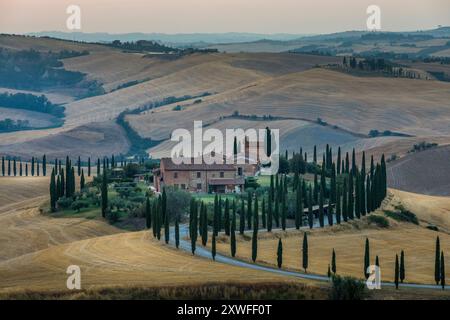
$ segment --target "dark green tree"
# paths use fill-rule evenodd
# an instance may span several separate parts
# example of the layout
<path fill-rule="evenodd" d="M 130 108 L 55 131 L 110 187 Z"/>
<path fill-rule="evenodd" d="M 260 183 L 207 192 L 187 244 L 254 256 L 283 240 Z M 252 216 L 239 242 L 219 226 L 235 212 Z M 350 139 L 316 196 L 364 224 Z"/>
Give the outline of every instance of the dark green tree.
<path fill-rule="evenodd" d="M 397 254 L 396 257 L 395 264 L 394 277 L 394 281 L 396 289 L 398 290 L 399 286 L 399 259 Z"/>
<path fill-rule="evenodd" d="M 367 270 L 370 265 L 370 249 L 369 240 L 367 237 L 365 243 L 364 261 L 364 275 L 367 280 L 370 274 L 366 272 L 368 271 Z"/>
<path fill-rule="evenodd" d="M 277 265 L 280 270 L 282 266 L 283 254 L 283 247 L 281 238 L 280 238 L 278 243 L 277 254 Z"/>
<path fill-rule="evenodd" d="M 400 262 L 399 277 L 402 284 L 405 278 L 405 259 L 404 252 L 402 249 L 400 257 Z"/>
<path fill-rule="evenodd" d="M 106 170 L 103 174 L 102 179 L 101 191 L 102 207 L 102 217 L 105 218 L 106 216 L 108 205 L 108 187 Z M 73 171 L 69 169 L 68 169 L 68 171 Z"/>
<path fill-rule="evenodd" d="M 261 214 L 262 226 L 264 228 L 266 228 L 266 221 L 267 217 L 266 214 L 266 210 L 265 197 L 263 196 L 261 207 L 262 215 Z"/>
<path fill-rule="evenodd" d="M 331 269 L 334 275 L 336 275 L 337 268 L 336 263 L 336 254 L 334 248 L 332 252 Z"/>
<path fill-rule="evenodd" d="M 304 235 L 302 247 L 302 266 L 305 272 L 306 273 L 307 273 L 308 265 L 308 242 L 307 235 L 305 232 Z"/>
<path fill-rule="evenodd" d="M 436 240 L 435 257 L 435 279 L 436 285 L 439 285 L 441 279 L 440 264 L 441 266 L 440 259 L 440 255 L 441 251 L 440 246 L 440 240 L 438 236 Z"/>
<path fill-rule="evenodd" d="M 212 243 L 211 250 L 212 258 L 215 262 L 216 252 L 216 237 L 213 233 L 212 239 Z"/>
<path fill-rule="evenodd" d="M 91 159 L 92 158 L 88 157 L 88 177 L 92 176 L 91 175 Z"/>
<path fill-rule="evenodd" d="M 253 213 L 252 208 L 252 202 L 253 196 L 252 192 L 247 192 L 247 226 L 249 230 L 252 228 L 252 221 L 251 221 L 253 217 L 252 214 Z"/>
<path fill-rule="evenodd" d="M 232 217 L 230 235 L 230 244 L 231 256 L 234 257 L 235 257 L 236 251 L 236 237 L 235 233 L 236 229 L 236 205 L 234 201 L 233 206 Z"/>
<path fill-rule="evenodd" d="M 149 197 L 147 197 L 146 200 L 145 212 L 146 220 L 146 228 L 149 229 L 152 227 L 152 219 L 151 206 Z"/>
<path fill-rule="evenodd" d="M 43 176 L 46 176 L 47 164 L 46 156 L 44 153 L 43 157 L 42 166 L 43 166 L 42 168 Z"/>
<path fill-rule="evenodd" d="M 177 250 L 179 247 L 180 240 L 179 227 L 179 219 L 177 216 L 175 219 L 175 243 Z"/>
<path fill-rule="evenodd" d="M 53 169 L 52 172 L 50 182 L 50 199 L 51 211 L 54 212 L 56 211 L 56 205 L 57 197 L 56 190 L 55 173 Z"/>
<path fill-rule="evenodd" d="M 441 276 L 440 278 L 442 289 L 445 290 L 445 284 L 446 286 L 445 277 L 445 262 L 444 253 L 442 250 L 440 260 L 440 270 Z"/>
<path fill-rule="evenodd" d="M 230 211 L 229 204 L 229 200 L 230 199 L 226 198 L 225 203 L 224 220 L 224 224 L 225 234 L 228 236 L 230 236 L 230 216 L 229 209 Z"/>
<path fill-rule="evenodd" d="M 240 218 L 240 234 L 243 235 L 245 230 L 245 204 L 243 200 L 241 201 Z"/>
<path fill-rule="evenodd" d="M 311 188 L 309 188 L 308 197 L 308 221 L 310 229 L 314 228 L 313 227 L 314 222 L 313 209 L 313 201 L 312 192 Z"/>
<path fill-rule="evenodd" d="M 84 190 L 85 186 L 85 183 L 84 170 L 82 169 L 80 181 L 80 191 Z"/>

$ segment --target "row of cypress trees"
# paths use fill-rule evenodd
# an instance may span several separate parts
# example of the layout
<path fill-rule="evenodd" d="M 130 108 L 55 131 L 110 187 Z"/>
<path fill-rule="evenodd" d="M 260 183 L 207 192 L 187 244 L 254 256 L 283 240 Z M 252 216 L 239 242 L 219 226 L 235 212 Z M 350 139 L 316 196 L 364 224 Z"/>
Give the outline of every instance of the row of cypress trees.
<path fill-rule="evenodd" d="M 1 172 L 2 176 L 40 176 L 42 171 L 42 176 L 47 176 L 47 165 L 46 154 L 42 158 L 42 163 L 39 162 L 38 158 L 32 157 L 30 163 L 26 162 L 24 163 L 19 159 L 13 158 L 13 159 L 2 157 L 1 164 Z"/>
<path fill-rule="evenodd" d="M 75 192 L 76 186 L 75 174 L 75 170 L 70 161 L 67 157 L 66 162 L 67 166 L 65 168 L 53 166 L 50 181 L 50 203 L 52 212 L 56 211 L 57 207 L 57 202 L 60 198 L 64 197 L 68 198 L 73 196 Z M 80 181 L 80 190 L 84 189 L 85 183 L 84 173 L 83 171 Z"/>

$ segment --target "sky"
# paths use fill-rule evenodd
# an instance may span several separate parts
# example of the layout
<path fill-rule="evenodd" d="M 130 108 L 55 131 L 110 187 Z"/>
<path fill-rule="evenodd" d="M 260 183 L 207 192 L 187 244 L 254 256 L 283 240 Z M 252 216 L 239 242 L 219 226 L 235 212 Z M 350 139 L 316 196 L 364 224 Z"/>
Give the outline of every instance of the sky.
<path fill-rule="evenodd" d="M 439 25 L 450 26 L 450 0 L 444 0 L 234 0 L 0 0 L 0 33 L 21 33 L 45 31 L 69 31 L 66 26 L 66 21 L 69 16 L 66 12 L 68 5 L 79 5 L 81 13 L 81 32 L 90 32 L 127 33 L 131 32 L 160 33 L 214 33 L 231 32 L 312 34 L 328 33 L 352 30 L 365 30 L 368 16 L 366 10 L 369 5 L 378 5 L 381 10 L 381 28 L 386 31 L 407 31 L 431 29 Z"/>

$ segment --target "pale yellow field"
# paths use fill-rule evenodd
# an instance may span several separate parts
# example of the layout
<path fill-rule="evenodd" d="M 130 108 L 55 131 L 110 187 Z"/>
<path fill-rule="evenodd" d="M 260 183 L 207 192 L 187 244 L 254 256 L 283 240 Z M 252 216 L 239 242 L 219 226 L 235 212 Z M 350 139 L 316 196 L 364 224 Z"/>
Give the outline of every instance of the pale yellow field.
<path fill-rule="evenodd" d="M 309 255 L 309 265 L 308 272 L 325 275 L 328 267 L 331 262 L 332 250 L 335 249 L 337 258 L 337 274 L 363 278 L 363 269 L 365 238 L 369 239 L 370 243 L 371 263 L 375 264 L 375 256 L 379 255 L 382 277 L 383 281 L 394 281 L 394 275 L 395 255 L 404 250 L 406 265 L 406 278 L 405 282 L 434 284 L 434 268 L 435 246 L 436 237 L 440 236 L 441 248 L 448 259 L 450 250 L 450 235 L 445 232 L 437 232 L 426 229 L 425 226 L 416 226 L 412 224 L 400 223 L 390 219 L 391 227 L 387 229 L 383 229 L 372 226 L 367 227 L 366 218 L 361 221 L 325 229 L 308 231 Z M 258 240 L 258 263 L 276 266 L 277 256 L 278 237 L 283 239 L 283 268 L 302 271 L 302 251 L 303 231 L 293 231 L 284 232 L 261 233 Z M 411 206 L 412 195 L 394 191 L 394 196 L 387 208 L 400 202 L 410 206 L 422 221 L 430 217 L 436 221 L 439 214 L 448 210 L 448 199 L 443 199 L 439 202 L 431 204 L 426 197 L 417 195 L 415 199 L 421 207 Z M 240 259 L 251 260 L 251 240 L 248 236 L 245 240 L 239 235 L 237 246 L 237 255 Z M 218 243 L 218 250 L 228 255 L 230 254 L 229 243 L 227 237 L 221 237 L 221 242 Z M 435 214 L 423 213 L 422 207 L 439 209 Z M 450 272 L 446 270 L 447 278 Z"/>
<path fill-rule="evenodd" d="M 101 220 L 90 220 L 79 218 L 51 218 L 40 214 L 38 207 L 43 201 L 47 201 L 48 176 L 47 178 L 0 178 L 0 185 L 0 274 L 0 291 L 41 290 L 58 291 L 66 289 L 67 267 L 73 264 L 79 265 L 82 272 L 82 287 L 86 289 L 97 287 L 154 286 L 229 282 L 295 281 L 285 277 L 229 266 L 193 256 L 166 246 L 154 240 L 149 231 L 130 233 L 124 233 Z"/>

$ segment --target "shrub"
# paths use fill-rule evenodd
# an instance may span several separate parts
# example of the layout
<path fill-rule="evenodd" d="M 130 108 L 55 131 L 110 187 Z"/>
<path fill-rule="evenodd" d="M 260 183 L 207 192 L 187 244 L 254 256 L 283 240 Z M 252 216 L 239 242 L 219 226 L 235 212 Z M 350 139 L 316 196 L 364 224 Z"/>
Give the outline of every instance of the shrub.
<path fill-rule="evenodd" d="M 403 207 L 403 206 L 400 205 L 395 207 L 396 211 L 389 210 L 385 210 L 384 213 L 387 216 L 397 221 L 412 223 L 418 225 L 419 225 L 419 222 L 417 216 L 413 213 Z"/>
<path fill-rule="evenodd" d="M 332 281 L 332 286 L 329 295 L 329 300 L 362 300 L 367 296 L 366 287 L 363 281 L 351 277 L 347 277 L 333 276 Z"/>
<path fill-rule="evenodd" d="M 71 198 L 61 197 L 57 202 L 58 209 L 59 208 L 66 209 L 70 207 L 72 204 L 73 200 Z"/>
<path fill-rule="evenodd" d="M 88 208 L 89 206 L 89 202 L 85 200 L 77 200 L 72 203 L 71 206 L 72 209 L 77 211 L 78 213 L 83 208 Z"/>
<path fill-rule="evenodd" d="M 107 213 L 107 218 L 110 224 L 112 224 L 116 223 L 119 219 L 120 216 L 118 211 L 111 211 Z"/>
<path fill-rule="evenodd" d="M 368 220 L 369 224 L 374 224 L 378 226 L 378 227 L 385 228 L 389 227 L 389 222 L 385 217 L 376 215 L 370 215 L 369 217 L 368 215 Z"/>

